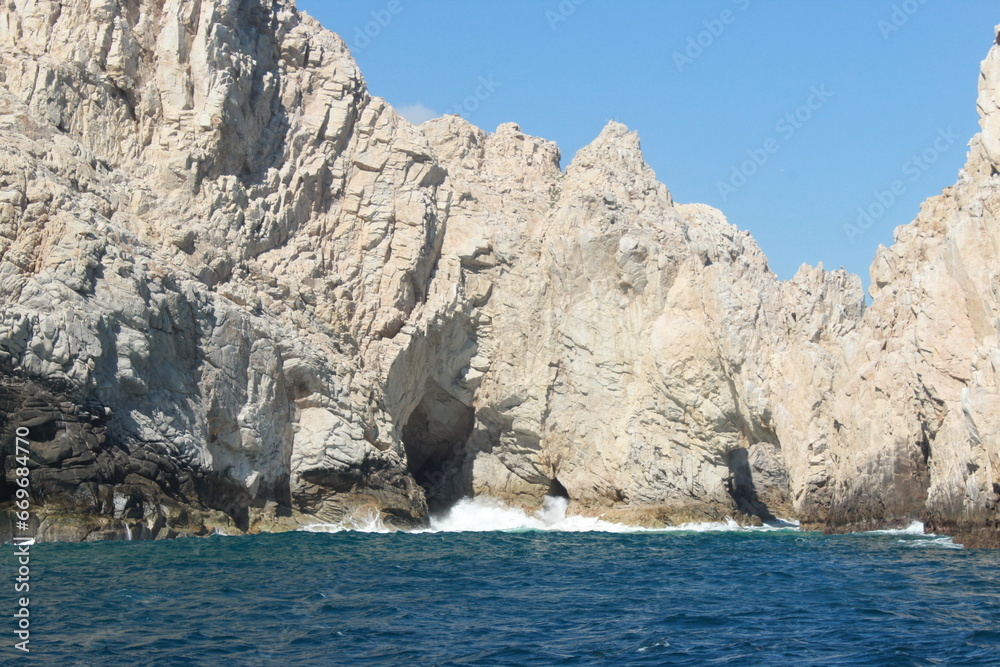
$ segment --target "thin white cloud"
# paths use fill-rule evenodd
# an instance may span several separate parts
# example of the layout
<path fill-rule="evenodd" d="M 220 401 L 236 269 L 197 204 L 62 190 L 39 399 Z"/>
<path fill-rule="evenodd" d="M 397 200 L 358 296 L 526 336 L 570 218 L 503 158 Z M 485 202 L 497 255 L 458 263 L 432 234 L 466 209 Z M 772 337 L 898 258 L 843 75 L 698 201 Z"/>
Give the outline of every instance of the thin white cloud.
<path fill-rule="evenodd" d="M 424 122 L 440 116 L 440 114 L 421 103 L 397 107 L 397 112 L 413 124 L 418 125 Z"/>

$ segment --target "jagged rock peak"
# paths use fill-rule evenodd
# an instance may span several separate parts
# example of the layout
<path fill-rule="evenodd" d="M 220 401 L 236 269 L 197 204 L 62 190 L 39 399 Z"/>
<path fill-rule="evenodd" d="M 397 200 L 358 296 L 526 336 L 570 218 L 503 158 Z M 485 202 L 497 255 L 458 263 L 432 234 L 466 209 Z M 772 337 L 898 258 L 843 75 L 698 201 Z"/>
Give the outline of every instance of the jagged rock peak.
<path fill-rule="evenodd" d="M 638 133 L 617 121 L 611 120 L 591 143 L 579 150 L 571 163 L 570 168 L 585 169 L 598 168 L 603 170 L 634 174 L 650 171 L 643 158 Z"/>
<path fill-rule="evenodd" d="M 603 199 L 604 206 L 612 212 L 606 221 L 613 223 L 628 219 L 631 225 L 646 226 L 657 226 L 657 220 L 678 219 L 672 210 L 673 202 L 667 187 L 658 181 L 654 172 L 644 161 L 638 134 L 612 119 L 592 142 L 578 151 L 566 170 L 564 193 L 587 200 Z"/>
<path fill-rule="evenodd" d="M 477 169 L 481 166 L 487 133 L 460 116 L 453 114 L 449 114 L 423 122 L 420 128 L 438 159 L 454 168 Z"/>
<path fill-rule="evenodd" d="M 979 85 L 978 110 L 980 115 L 980 124 L 982 129 L 981 140 L 986 155 L 995 168 L 1000 169 L 1000 26 L 997 26 L 995 44 L 982 64 Z"/>

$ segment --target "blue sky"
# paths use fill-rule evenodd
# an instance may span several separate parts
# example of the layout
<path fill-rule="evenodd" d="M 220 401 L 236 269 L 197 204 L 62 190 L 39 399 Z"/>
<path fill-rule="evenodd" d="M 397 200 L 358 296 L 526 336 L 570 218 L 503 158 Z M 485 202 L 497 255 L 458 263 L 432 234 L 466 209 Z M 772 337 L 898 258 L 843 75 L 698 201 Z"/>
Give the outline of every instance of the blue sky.
<path fill-rule="evenodd" d="M 976 103 L 979 64 L 991 46 L 1000 10 L 995 0 L 643 0 L 510 0 L 491 2 L 444 0 L 298 0 L 297 5 L 347 40 L 371 90 L 417 121 L 432 115 L 456 111 L 487 131 L 514 120 L 528 133 L 557 141 L 565 164 L 613 118 L 639 132 L 646 160 L 679 202 L 703 202 L 720 208 L 732 223 L 753 233 L 779 277 L 789 279 L 802 262 L 858 272 L 868 285 L 868 268 L 878 244 L 891 244 L 893 228 L 914 219 L 922 201 L 954 183 L 966 158 L 968 141 L 978 129 Z"/>

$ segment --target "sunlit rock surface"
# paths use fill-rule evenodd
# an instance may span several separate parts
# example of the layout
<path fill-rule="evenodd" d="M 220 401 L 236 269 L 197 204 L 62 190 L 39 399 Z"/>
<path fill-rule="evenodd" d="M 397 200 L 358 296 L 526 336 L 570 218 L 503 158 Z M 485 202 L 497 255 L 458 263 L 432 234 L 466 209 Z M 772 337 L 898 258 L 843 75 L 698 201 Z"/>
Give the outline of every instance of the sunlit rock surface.
<path fill-rule="evenodd" d="M 872 264 L 873 302 L 867 309 L 858 276 L 804 266 L 790 282 L 778 282 L 753 239 L 707 205 L 677 205 L 643 160 L 637 135 L 613 121 L 561 171 L 559 148 L 508 123 L 489 134 L 452 115 L 414 126 L 372 95 L 341 39 L 283 1 L 52 2 L 15 0 L 0 11 L 0 396 L 8 509 L 13 497 L 15 428 L 30 428 L 35 529 L 41 539 L 93 539 L 289 529 L 374 508 L 396 526 L 416 526 L 465 495 L 485 495 L 535 509 L 546 495 L 569 497 L 569 512 L 650 525 L 692 520 L 796 518 L 831 530 L 905 525 L 915 518 L 983 545 L 997 539 L 1000 450 L 998 371 L 1000 120 L 1000 45 L 984 60 L 978 104 L 983 123 L 958 184 L 929 202 Z M 9 538 L 13 527 L 7 511 L 0 530 Z"/>

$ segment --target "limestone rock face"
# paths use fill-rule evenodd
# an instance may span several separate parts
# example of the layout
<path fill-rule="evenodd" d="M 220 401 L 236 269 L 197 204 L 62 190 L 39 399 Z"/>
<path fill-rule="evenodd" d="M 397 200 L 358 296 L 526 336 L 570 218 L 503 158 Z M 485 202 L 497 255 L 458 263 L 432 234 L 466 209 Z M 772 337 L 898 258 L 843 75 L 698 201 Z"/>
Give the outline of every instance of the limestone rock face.
<path fill-rule="evenodd" d="M 978 108 L 980 115 L 982 132 L 979 136 L 983 151 L 987 160 L 996 168 L 1000 168 L 1000 50 L 995 46 L 982 64 L 979 86 Z M 1000 28 L 998 28 L 998 35 L 997 46 L 1000 46 Z"/>
<path fill-rule="evenodd" d="M 489 134 L 452 115 L 414 127 L 368 90 L 342 40 L 283 0 L 13 1 L 0 10 L 0 418 L 6 479 L 14 480 L 14 432 L 29 428 L 35 531 L 44 540 L 290 529 L 303 523 L 344 521 L 376 509 L 393 524 L 412 527 L 464 495 L 482 494 L 533 507 L 547 494 L 568 495 L 572 511 L 660 525 L 692 519 L 797 517 L 827 527 L 888 524 L 920 517 L 945 527 L 990 530 L 997 518 L 997 322 L 998 46 L 984 63 L 979 102 L 984 125 L 959 184 L 931 202 L 872 266 L 874 302 L 867 310 L 859 277 L 804 266 L 790 282 L 778 282 L 753 239 L 707 205 L 677 205 L 643 160 L 637 136 L 613 121 L 562 170 L 558 147 L 509 123 Z M 11 507 L 13 484 L 0 501 Z M 13 532 L 8 512 L 0 531 Z"/>
<path fill-rule="evenodd" d="M 845 338 L 830 411 L 836 422 L 830 441 L 832 454 L 830 507 L 812 520 L 843 525 L 876 525 L 894 517 L 913 516 L 947 532 L 970 533 L 971 542 L 997 542 L 1000 519 L 1000 431 L 997 427 L 1000 313 L 1000 178 L 1000 112 L 997 105 L 1000 82 L 1000 43 L 996 44 L 983 64 L 979 98 L 982 132 L 972 140 L 969 159 L 956 185 L 924 203 L 917 220 L 896 230 L 894 246 L 879 249 L 871 269 L 873 303 L 853 336 Z"/>

